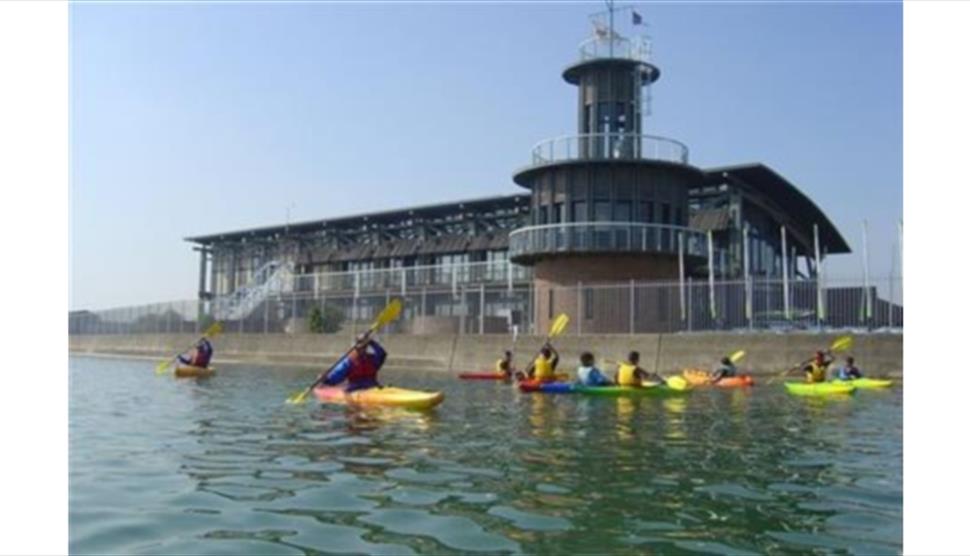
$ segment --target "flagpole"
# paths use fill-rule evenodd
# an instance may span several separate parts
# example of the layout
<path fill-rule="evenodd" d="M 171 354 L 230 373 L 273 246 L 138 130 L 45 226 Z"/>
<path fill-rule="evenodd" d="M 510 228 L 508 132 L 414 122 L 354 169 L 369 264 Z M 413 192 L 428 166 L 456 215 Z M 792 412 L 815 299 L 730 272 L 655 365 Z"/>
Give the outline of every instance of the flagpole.
<path fill-rule="evenodd" d="M 708 230 L 707 234 L 708 256 L 708 270 L 709 292 L 710 313 L 713 321 L 717 318 L 715 293 L 714 290 L 714 267 L 713 244 L 712 230 Z"/>
<path fill-rule="evenodd" d="M 870 290 L 869 269 L 868 246 L 868 224 L 867 219 L 864 219 L 862 224 L 863 232 L 863 266 L 864 276 L 865 298 L 865 318 L 868 324 L 871 320 L 872 316 L 872 304 Z"/>
<path fill-rule="evenodd" d="M 822 315 L 823 294 L 821 276 L 821 263 L 819 239 L 818 224 L 813 224 L 814 247 L 815 263 L 815 273 L 817 296 L 817 305 L 816 309 L 817 323 L 818 328 L 821 328 L 822 324 Z"/>
<path fill-rule="evenodd" d="M 782 225 L 781 230 L 782 271 L 783 287 L 783 302 L 784 316 L 786 320 L 790 320 L 789 290 L 788 275 L 788 256 L 787 247 L 786 228 Z"/>
<path fill-rule="evenodd" d="M 749 226 L 746 222 L 743 228 L 743 269 L 745 300 L 745 315 L 748 321 L 749 328 L 753 328 L 753 309 L 750 270 L 749 243 Z"/>

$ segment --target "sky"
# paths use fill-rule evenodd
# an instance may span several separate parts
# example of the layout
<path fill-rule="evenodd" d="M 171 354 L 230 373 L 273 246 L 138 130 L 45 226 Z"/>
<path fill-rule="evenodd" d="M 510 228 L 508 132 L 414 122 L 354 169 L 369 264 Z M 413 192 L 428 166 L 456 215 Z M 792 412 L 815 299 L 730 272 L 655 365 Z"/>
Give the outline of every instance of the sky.
<path fill-rule="evenodd" d="M 72 3 L 70 7 L 70 309 L 96 309 L 195 298 L 198 286 L 198 255 L 183 238 L 196 235 L 457 200 L 525 192 L 511 181 L 513 172 L 529 162 L 532 145 L 543 139 L 575 132 L 575 88 L 561 80 L 561 70 L 577 59 L 577 45 L 590 34 L 589 14 L 603 9 L 603 3 L 511 4 L 507 3 L 441 4 L 245 3 Z M 689 3 L 633 4 L 647 23 L 661 77 L 652 89 L 652 112 L 643 131 L 678 139 L 690 147 L 691 162 L 699 168 L 761 161 L 786 177 L 826 212 L 853 249 L 853 254 L 829 257 L 826 271 L 832 279 L 862 276 L 862 220 L 868 220 L 871 275 L 885 278 L 897 260 L 897 226 L 902 214 L 902 5 L 885 3 Z"/>

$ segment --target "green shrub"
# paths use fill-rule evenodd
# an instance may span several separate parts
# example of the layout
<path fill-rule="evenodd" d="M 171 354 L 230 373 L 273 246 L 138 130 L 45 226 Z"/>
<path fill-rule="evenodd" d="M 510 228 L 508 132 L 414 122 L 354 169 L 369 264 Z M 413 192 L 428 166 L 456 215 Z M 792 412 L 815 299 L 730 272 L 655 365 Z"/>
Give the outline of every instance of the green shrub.
<path fill-rule="evenodd" d="M 345 318 L 343 311 L 338 307 L 330 305 L 325 305 L 321 311 L 321 307 L 313 307 L 310 312 L 309 317 L 309 330 L 314 333 L 334 333 L 339 331 Z"/>

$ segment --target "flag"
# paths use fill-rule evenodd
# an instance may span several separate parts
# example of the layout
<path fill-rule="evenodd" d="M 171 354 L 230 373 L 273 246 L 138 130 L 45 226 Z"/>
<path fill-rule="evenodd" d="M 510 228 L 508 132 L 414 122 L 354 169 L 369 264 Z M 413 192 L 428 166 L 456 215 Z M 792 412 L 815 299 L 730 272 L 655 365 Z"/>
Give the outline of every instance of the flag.
<path fill-rule="evenodd" d="M 632 14 L 632 21 L 633 25 L 638 25 L 642 24 L 643 21 L 641 15 L 636 12 L 635 10 L 631 10 Z"/>

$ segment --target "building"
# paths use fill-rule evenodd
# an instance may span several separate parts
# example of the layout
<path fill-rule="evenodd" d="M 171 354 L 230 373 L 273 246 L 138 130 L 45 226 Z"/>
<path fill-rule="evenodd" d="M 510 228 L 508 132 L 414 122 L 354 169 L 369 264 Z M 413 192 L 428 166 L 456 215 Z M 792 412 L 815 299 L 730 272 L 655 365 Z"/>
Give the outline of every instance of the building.
<path fill-rule="evenodd" d="M 186 238 L 200 254 L 199 296 L 225 319 L 260 319 L 266 328 L 271 317 L 295 323 L 308 315 L 302 301 L 268 310 L 267 291 L 288 292 L 294 300 L 340 300 L 352 320 L 367 319 L 383 294 L 420 295 L 420 303 L 409 304 L 411 326 L 418 331 L 462 330 L 503 331 L 509 322 L 522 322 L 542 331 L 552 316 L 560 312 L 580 313 L 578 325 L 591 332 L 672 330 L 690 326 L 688 311 L 707 311 L 716 327 L 718 303 L 714 291 L 694 308 L 694 291 L 685 302 L 684 281 L 743 280 L 750 299 L 751 280 L 785 279 L 785 295 L 790 297 L 787 280 L 815 280 L 818 262 L 830 255 L 850 252 L 848 245 L 826 215 L 798 188 L 768 166 L 758 163 L 704 169 L 691 165 L 688 146 L 676 140 L 644 133 L 644 114 L 651 86 L 660 78 L 660 69 L 652 63 L 646 37 L 625 38 L 611 28 L 598 30 L 579 46 L 579 59 L 563 70 L 563 80 L 577 88 L 577 134 L 538 142 L 532 151 L 530 163 L 514 172 L 514 180 L 526 193 Z M 753 307 L 733 307 L 728 294 L 724 311 L 745 311 L 750 323 Z M 477 311 L 470 311 L 466 295 L 478 296 Z M 679 293 L 656 285 L 679 283 Z M 359 302 L 362 297 L 375 297 L 374 304 Z"/>

